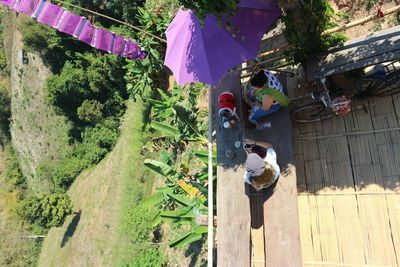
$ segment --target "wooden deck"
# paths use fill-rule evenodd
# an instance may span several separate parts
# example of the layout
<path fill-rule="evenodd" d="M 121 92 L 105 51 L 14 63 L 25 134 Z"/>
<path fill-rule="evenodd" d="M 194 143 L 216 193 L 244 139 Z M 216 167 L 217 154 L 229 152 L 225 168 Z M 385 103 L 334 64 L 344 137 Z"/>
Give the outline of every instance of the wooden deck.
<path fill-rule="evenodd" d="M 318 79 L 322 77 L 345 72 L 351 70 L 360 68 L 380 63 L 394 60 L 400 58 L 400 26 L 397 26 L 372 33 L 365 36 L 347 41 L 342 46 L 333 49 L 326 53 L 312 55 L 308 57 L 307 66 L 307 77 L 310 81 Z"/>
<path fill-rule="evenodd" d="M 362 110 L 356 110 L 349 114 L 318 123 L 294 125 L 293 136 L 297 177 L 300 225 L 303 266 L 351 266 L 355 267 L 400 266 L 400 124 L 400 94 L 392 97 L 373 98 L 366 102 L 368 113 Z"/>
<path fill-rule="evenodd" d="M 296 178 L 296 172 L 294 164 L 292 141 L 291 121 L 287 110 L 283 110 L 267 118 L 273 124 L 272 128 L 257 132 L 253 130 L 247 130 L 245 135 L 255 139 L 269 142 L 273 144 L 278 156 L 278 163 L 281 168 L 281 176 L 276 185 L 258 192 L 243 182 L 244 170 L 243 166 L 246 156 L 242 147 L 238 148 L 233 147 L 236 141 L 242 142 L 245 131 L 242 118 L 241 123 L 237 123 L 233 129 L 223 129 L 218 116 L 216 122 L 218 155 L 217 192 L 217 246 L 218 250 L 217 257 L 218 266 L 233 266 L 244 267 L 248 266 L 289 267 L 301 266 L 300 238 L 297 201 Z M 215 107 L 219 94 L 223 91 L 232 91 L 236 97 L 236 107 L 241 107 L 240 78 L 239 73 L 228 73 L 217 86 L 215 94 Z M 232 150 L 236 155 L 233 159 L 226 157 L 225 153 L 228 149 Z M 239 117 L 243 116 L 241 108 L 239 108 Z"/>

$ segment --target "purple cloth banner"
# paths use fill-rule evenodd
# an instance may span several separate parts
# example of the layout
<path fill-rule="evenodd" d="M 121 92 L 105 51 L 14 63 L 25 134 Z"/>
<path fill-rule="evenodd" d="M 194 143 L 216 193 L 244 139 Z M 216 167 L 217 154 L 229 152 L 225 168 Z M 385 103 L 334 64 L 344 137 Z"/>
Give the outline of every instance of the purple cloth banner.
<path fill-rule="evenodd" d="M 18 12 L 28 15 L 42 23 L 50 26 L 60 31 L 73 36 L 86 43 L 96 48 L 115 54 L 133 59 L 144 59 L 146 55 L 137 44 L 130 40 L 119 35 L 98 27 L 94 26 L 85 18 L 72 13 L 69 11 L 57 5 L 52 4 L 43 0 L 0 0 L 0 2 L 10 7 Z"/>

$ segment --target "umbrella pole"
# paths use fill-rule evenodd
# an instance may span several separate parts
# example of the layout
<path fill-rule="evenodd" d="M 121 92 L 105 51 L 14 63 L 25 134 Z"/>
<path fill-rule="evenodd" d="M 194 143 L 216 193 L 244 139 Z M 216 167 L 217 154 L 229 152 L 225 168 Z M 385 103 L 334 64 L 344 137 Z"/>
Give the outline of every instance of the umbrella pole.
<path fill-rule="evenodd" d="M 213 203 L 213 173 L 212 150 L 212 125 L 213 127 L 212 112 L 213 108 L 212 107 L 213 86 L 209 86 L 208 89 L 208 267 L 213 267 L 213 245 L 214 241 L 213 234 Z"/>

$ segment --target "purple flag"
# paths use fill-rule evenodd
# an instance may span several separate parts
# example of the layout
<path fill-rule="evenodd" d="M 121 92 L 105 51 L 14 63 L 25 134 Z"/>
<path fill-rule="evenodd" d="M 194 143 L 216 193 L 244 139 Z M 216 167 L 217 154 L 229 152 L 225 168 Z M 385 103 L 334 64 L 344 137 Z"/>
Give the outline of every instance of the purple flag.
<path fill-rule="evenodd" d="M 81 17 L 68 11 L 64 11 L 64 12 L 60 18 L 60 19 L 57 25 L 56 24 L 56 28 L 60 31 L 70 35 L 74 35 L 80 23 L 84 18 Z"/>
<path fill-rule="evenodd" d="M 73 36 L 86 43 L 96 48 L 133 59 L 144 59 L 146 55 L 137 44 L 130 40 L 101 28 L 94 26 L 85 18 L 72 13 L 69 11 L 57 5 L 52 4 L 43 0 L 0 0 L 0 2 L 8 6 L 17 11 L 32 17 L 33 18 L 42 23 L 53 27 L 60 31 Z"/>
<path fill-rule="evenodd" d="M 37 5 L 39 1 L 40 0 L 34 0 L 30 1 L 22 1 L 21 5 L 19 7 L 18 11 L 21 13 L 25 14 L 29 16 L 31 16 Z"/>
<path fill-rule="evenodd" d="M 93 43 L 95 31 L 96 27 L 92 25 L 89 21 L 86 20 L 81 33 L 79 37 L 78 35 L 78 39 L 90 45 L 94 44 Z"/>

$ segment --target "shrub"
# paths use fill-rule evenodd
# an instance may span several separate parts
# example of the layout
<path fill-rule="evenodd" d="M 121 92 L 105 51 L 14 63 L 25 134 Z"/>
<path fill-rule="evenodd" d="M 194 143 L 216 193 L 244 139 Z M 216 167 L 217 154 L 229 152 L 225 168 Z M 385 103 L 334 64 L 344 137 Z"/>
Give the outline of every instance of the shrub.
<path fill-rule="evenodd" d="M 136 206 L 131 209 L 127 215 L 128 222 L 129 222 L 124 230 L 126 233 L 130 242 L 130 250 L 133 252 L 122 259 L 121 266 L 144 267 L 162 266 L 166 263 L 160 249 L 156 246 L 149 244 L 152 241 L 153 237 L 152 233 L 157 229 L 149 223 L 153 218 L 156 211 L 152 208 L 143 208 L 140 206 Z"/>
<path fill-rule="evenodd" d="M 7 181 L 9 191 L 12 191 L 20 189 L 26 189 L 27 187 L 26 179 L 23 174 L 20 165 L 19 161 L 12 146 L 10 145 L 7 150 L 6 153 L 7 159 L 6 157 L 5 173 Z"/>
<path fill-rule="evenodd" d="M 68 215 L 72 214 L 72 209 L 73 205 L 68 195 L 57 193 L 47 195 L 43 194 L 37 195 L 30 195 L 23 200 L 20 204 L 18 211 L 19 215 L 25 220 L 33 224 L 37 224 L 44 228 L 57 227 L 62 225 L 65 219 Z"/>
<path fill-rule="evenodd" d="M 87 108 L 100 107 L 99 104 L 104 105 L 102 109 L 104 117 L 114 116 L 125 110 L 125 104 L 113 105 L 117 102 L 122 102 L 128 97 L 126 91 L 126 83 L 123 78 L 124 72 L 121 68 L 121 58 L 115 55 L 104 54 L 100 56 L 96 56 L 89 53 L 81 54 L 77 60 L 66 62 L 61 72 L 48 78 L 46 86 L 49 95 L 47 99 L 48 103 L 57 107 L 59 111 L 67 116 L 72 121 L 76 124 L 81 124 L 78 112 L 79 107 Z M 81 115 L 87 111 L 81 110 Z M 94 104 L 94 99 L 98 104 Z M 83 104 L 87 99 L 87 103 Z"/>
<path fill-rule="evenodd" d="M 58 162 L 53 175 L 53 180 L 56 186 L 67 189 L 83 169 L 96 165 L 114 146 L 119 136 L 118 126 L 118 122 L 113 122 L 109 120 L 106 120 L 101 123 L 97 123 L 95 127 L 86 127 L 82 135 L 82 142 L 76 142 L 74 151 L 63 160 Z"/>
<path fill-rule="evenodd" d="M 217 16 L 221 18 L 226 14 L 233 15 L 238 10 L 237 5 L 240 1 L 238 0 L 227 0 L 223 1 L 205 0 L 191 1 L 193 0 L 178 0 L 184 7 L 189 9 L 196 10 L 196 15 L 202 23 L 208 14 L 212 14 Z"/>
<path fill-rule="evenodd" d="M 346 37 L 340 33 L 336 33 L 321 37 L 321 33 L 327 29 L 337 26 L 333 21 L 335 15 L 334 11 L 327 0 L 318 0 L 316 1 L 302 1 L 297 9 L 291 11 L 287 10 L 286 15 L 282 19 L 285 24 L 284 34 L 289 43 L 296 44 L 297 47 L 286 51 L 290 54 L 294 54 L 293 58 L 296 63 L 300 63 L 304 66 L 306 66 L 306 55 L 313 52 L 318 52 L 325 51 L 330 47 L 335 46 L 345 41 Z"/>
<path fill-rule="evenodd" d="M 42 55 L 51 50 L 55 48 L 60 46 L 61 40 L 60 36 L 57 34 L 56 30 L 43 24 L 31 19 L 27 19 L 22 21 L 18 28 L 21 33 L 24 44 L 24 49 L 29 52 L 38 52 Z"/>
<path fill-rule="evenodd" d="M 87 100 L 87 98 L 77 110 L 78 118 L 81 120 L 91 124 L 94 124 L 102 120 L 103 116 L 102 110 L 105 104 L 101 104 L 99 101 L 95 100 Z"/>

